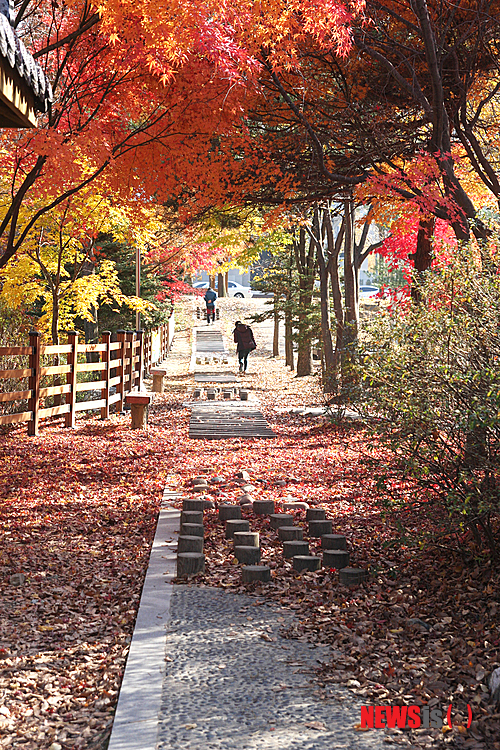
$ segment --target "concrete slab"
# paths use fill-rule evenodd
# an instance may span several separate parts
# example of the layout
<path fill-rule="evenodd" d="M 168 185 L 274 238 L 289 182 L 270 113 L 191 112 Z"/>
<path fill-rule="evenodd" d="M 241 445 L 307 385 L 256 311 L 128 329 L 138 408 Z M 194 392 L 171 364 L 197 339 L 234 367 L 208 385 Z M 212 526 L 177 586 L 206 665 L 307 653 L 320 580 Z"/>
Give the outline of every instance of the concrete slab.
<path fill-rule="evenodd" d="M 163 497 L 149 563 L 141 598 L 139 609 L 121 688 L 108 750 L 155 750 L 157 741 L 158 717 L 161 702 L 162 686 L 165 673 L 165 635 L 169 616 L 172 591 L 171 581 L 176 572 L 177 533 L 180 526 L 180 511 L 172 507 L 170 501 L 180 495 L 166 489 Z"/>

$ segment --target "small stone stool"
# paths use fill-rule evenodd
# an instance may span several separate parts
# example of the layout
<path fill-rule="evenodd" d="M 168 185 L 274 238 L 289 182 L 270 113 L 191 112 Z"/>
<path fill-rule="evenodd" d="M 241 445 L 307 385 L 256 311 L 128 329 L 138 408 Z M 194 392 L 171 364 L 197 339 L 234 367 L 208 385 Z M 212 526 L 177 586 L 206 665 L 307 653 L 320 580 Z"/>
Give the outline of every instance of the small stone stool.
<path fill-rule="evenodd" d="M 183 510 L 181 513 L 181 517 L 180 521 L 181 525 L 188 523 L 203 524 L 203 510 L 197 511 L 189 511 Z"/>
<path fill-rule="evenodd" d="M 269 516 L 270 522 L 270 527 L 275 530 L 281 527 L 286 526 L 292 526 L 294 522 L 294 517 L 289 514 L 274 513 Z"/>
<path fill-rule="evenodd" d="M 326 520 L 326 513 L 324 509 L 318 508 L 308 508 L 306 511 L 306 521 L 321 520 Z"/>
<path fill-rule="evenodd" d="M 198 499 L 184 498 L 182 507 L 183 511 L 203 511 L 205 502 L 203 499 Z"/>
<path fill-rule="evenodd" d="M 241 531 L 236 531 L 233 536 L 234 546 L 251 546 L 260 547 L 259 532 Z"/>
<path fill-rule="evenodd" d="M 298 572 L 300 572 L 304 570 L 313 571 L 319 570 L 321 567 L 321 559 L 320 557 L 305 555 L 293 556 L 293 569 Z"/>
<path fill-rule="evenodd" d="M 254 581 L 269 582 L 271 578 L 271 572 L 269 566 L 252 565 L 242 566 L 242 581 L 245 583 L 253 582 Z"/>
<path fill-rule="evenodd" d="M 160 393 L 164 393 L 164 377 L 168 372 L 164 369 L 156 368 L 151 370 L 153 378 L 153 383 L 152 388 L 153 392 Z"/>
<path fill-rule="evenodd" d="M 242 518 L 241 507 L 238 505 L 227 504 L 219 505 L 218 517 L 220 521 L 227 521 L 231 519 L 241 520 Z"/>
<path fill-rule="evenodd" d="M 177 577 L 183 578 L 205 572 L 205 557 L 203 553 L 189 552 L 177 554 Z"/>
<path fill-rule="evenodd" d="M 278 528 L 278 534 L 280 541 L 303 541 L 303 530 L 301 527 L 291 526 L 282 526 Z"/>
<path fill-rule="evenodd" d="M 249 532 L 249 520 L 230 519 L 226 521 L 225 534 L 225 539 L 233 539 L 236 532 Z"/>
<path fill-rule="evenodd" d="M 321 545 L 323 549 L 336 550 L 346 550 L 347 546 L 346 537 L 342 535 L 334 534 L 326 534 L 321 536 Z"/>
<path fill-rule="evenodd" d="M 246 390 L 240 390 L 239 394 L 240 398 L 240 400 L 245 401 L 249 400 L 248 399 L 248 391 Z"/>
<path fill-rule="evenodd" d="M 185 523 L 181 525 L 181 535 L 186 536 L 198 536 L 202 538 L 204 537 L 204 528 L 203 524 Z"/>
<path fill-rule="evenodd" d="M 362 569 L 347 567 L 340 570 L 339 573 L 339 582 L 342 584 L 347 586 L 358 585 L 367 580 L 368 576 L 368 571 Z"/>
<path fill-rule="evenodd" d="M 256 564 L 260 562 L 261 552 L 260 547 L 248 546 L 236 546 L 234 549 L 234 555 L 240 563 L 245 564 L 251 565 Z"/>
<path fill-rule="evenodd" d="M 253 503 L 253 512 L 257 515 L 269 515 L 275 513 L 275 504 L 273 500 L 255 500 Z"/>
<path fill-rule="evenodd" d="M 285 558 L 291 558 L 297 555 L 308 555 L 309 551 L 309 546 L 307 541 L 293 540 L 289 541 L 283 541 L 283 553 Z"/>
<path fill-rule="evenodd" d="M 203 551 L 204 542 L 203 537 L 196 536 L 180 535 L 178 538 L 178 547 L 177 549 L 178 553 L 193 552 L 198 553 L 202 553 Z"/>
<path fill-rule="evenodd" d="M 144 429 L 147 427 L 149 406 L 151 402 L 152 398 L 150 394 L 146 392 L 132 392 L 127 394 L 125 400 L 131 407 L 131 429 Z"/>
<path fill-rule="evenodd" d="M 332 520 L 311 520 L 308 525 L 309 536 L 318 538 L 324 535 L 328 535 L 332 533 Z"/>
<path fill-rule="evenodd" d="M 332 549 L 324 549 L 323 554 L 323 566 L 329 568 L 334 568 L 338 570 L 348 567 L 350 562 L 350 556 L 348 552 L 344 550 Z"/>

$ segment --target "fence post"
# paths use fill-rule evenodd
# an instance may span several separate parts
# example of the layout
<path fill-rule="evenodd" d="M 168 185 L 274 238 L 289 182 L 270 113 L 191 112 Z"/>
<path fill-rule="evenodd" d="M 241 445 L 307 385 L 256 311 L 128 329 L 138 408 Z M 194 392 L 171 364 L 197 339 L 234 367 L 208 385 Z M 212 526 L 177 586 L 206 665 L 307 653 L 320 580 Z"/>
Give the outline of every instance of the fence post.
<path fill-rule="evenodd" d="M 32 348 L 32 352 L 29 357 L 29 366 L 32 370 L 32 374 L 29 378 L 29 388 L 31 391 L 31 396 L 28 403 L 28 408 L 32 413 L 32 418 L 28 423 L 28 434 L 32 436 L 38 435 L 39 431 L 39 406 L 40 384 L 40 339 L 41 335 L 39 332 L 32 330 L 29 335 L 29 344 Z"/>
<path fill-rule="evenodd" d="M 117 391 L 120 395 L 120 398 L 117 402 L 117 411 L 123 414 L 124 408 L 124 388 L 125 366 L 125 353 L 126 349 L 125 345 L 126 341 L 126 334 L 125 330 L 118 330 L 117 333 L 118 342 L 120 343 L 120 348 L 118 351 L 118 361 L 122 363 L 117 368 L 117 374 L 120 379 L 116 387 Z"/>
<path fill-rule="evenodd" d="M 164 361 L 167 355 L 168 351 L 169 325 L 168 321 L 162 324 L 162 350 L 161 352 L 162 362 Z"/>
<path fill-rule="evenodd" d="M 139 379 L 138 386 L 138 390 L 141 391 L 143 390 L 143 384 L 144 362 L 144 330 L 140 329 L 141 330 L 136 331 L 137 339 L 139 342 L 139 350 L 138 354 L 139 358 L 138 367 L 138 375 Z"/>
<path fill-rule="evenodd" d="M 101 392 L 101 399 L 105 399 L 106 403 L 104 407 L 101 407 L 101 419 L 108 419 L 110 411 L 109 399 L 110 393 L 110 375 L 111 369 L 110 365 L 111 355 L 110 351 L 111 331 L 104 331 L 102 334 L 101 341 L 106 347 L 105 351 L 101 353 L 101 361 L 105 363 L 105 368 L 101 371 L 103 375 L 103 380 L 105 381 L 105 385 Z"/>
<path fill-rule="evenodd" d="M 68 343 L 71 347 L 71 351 L 67 356 L 67 364 L 71 366 L 71 370 L 66 377 L 66 383 L 70 385 L 70 392 L 66 396 L 66 404 L 70 404 L 70 411 L 65 416 L 65 427 L 75 427 L 76 412 L 75 409 L 77 393 L 76 384 L 77 386 L 77 374 L 78 354 L 77 350 L 78 344 L 78 333 L 74 331 L 68 333 Z"/>
<path fill-rule="evenodd" d="M 135 335 L 135 331 L 126 331 L 126 337 L 127 349 L 129 356 L 129 362 L 126 368 L 126 372 L 128 384 L 128 391 L 125 391 L 125 394 L 132 391 L 133 385 L 133 352 L 134 354 L 133 345 Z"/>

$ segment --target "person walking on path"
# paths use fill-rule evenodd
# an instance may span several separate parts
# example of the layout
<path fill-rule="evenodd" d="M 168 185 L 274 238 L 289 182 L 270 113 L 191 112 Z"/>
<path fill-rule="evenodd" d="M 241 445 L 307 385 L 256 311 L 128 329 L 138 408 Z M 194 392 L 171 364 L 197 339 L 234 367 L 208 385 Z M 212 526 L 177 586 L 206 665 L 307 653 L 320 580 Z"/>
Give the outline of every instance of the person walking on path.
<path fill-rule="evenodd" d="M 239 362 L 239 373 L 246 373 L 248 362 L 248 354 L 256 348 L 256 344 L 252 330 L 249 326 L 239 321 L 235 322 L 234 337 L 234 341 L 237 345 L 237 351 Z"/>
<path fill-rule="evenodd" d="M 210 322 L 215 323 L 215 303 L 217 299 L 217 293 L 210 287 L 209 287 L 204 297 L 204 300 L 206 304 L 206 309 L 207 323 L 210 324 Z"/>

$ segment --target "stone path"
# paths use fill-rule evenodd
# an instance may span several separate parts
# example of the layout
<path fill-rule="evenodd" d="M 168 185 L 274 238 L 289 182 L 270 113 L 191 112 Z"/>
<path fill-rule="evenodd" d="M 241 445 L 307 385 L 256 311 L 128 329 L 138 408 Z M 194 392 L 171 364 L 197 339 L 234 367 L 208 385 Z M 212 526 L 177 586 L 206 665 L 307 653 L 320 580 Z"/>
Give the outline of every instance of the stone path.
<path fill-rule="evenodd" d="M 276 605 L 260 605 L 254 597 L 204 587 L 176 586 L 171 599 L 171 616 L 166 643 L 167 662 L 158 727 L 157 750 L 336 750 L 342 748 L 369 750 L 382 746 L 384 735 L 358 733 L 353 727 L 360 721 L 360 703 L 344 688 L 321 690 L 312 679 L 314 668 L 328 657 L 329 649 L 282 638 L 279 629 L 292 621 L 292 614 Z"/>

